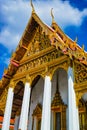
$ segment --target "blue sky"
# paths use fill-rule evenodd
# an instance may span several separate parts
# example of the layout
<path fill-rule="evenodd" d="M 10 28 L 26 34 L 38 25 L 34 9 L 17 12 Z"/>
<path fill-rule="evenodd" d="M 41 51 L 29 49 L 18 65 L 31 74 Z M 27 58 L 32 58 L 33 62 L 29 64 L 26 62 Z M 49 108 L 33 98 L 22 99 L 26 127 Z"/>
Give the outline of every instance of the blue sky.
<path fill-rule="evenodd" d="M 51 25 L 51 21 L 50 11 L 52 7 L 53 9 L 55 20 L 57 23 L 68 36 L 74 40 L 77 36 L 78 38 L 78 43 L 81 47 L 83 43 L 85 45 L 85 49 L 87 52 L 87 0 L 33 0 L 33 2 L 36 12 L 39 16 L 46 24 Z M 15 51 L 15 47 L 16 48 L 24 30 L 31 15 L 31 7 L 29 1 L 30 0 L 0 0 L 0 78 L 2 77 L 4 68 L 7 68 L 10 60 L 10 58 L 12 51 Z"/>

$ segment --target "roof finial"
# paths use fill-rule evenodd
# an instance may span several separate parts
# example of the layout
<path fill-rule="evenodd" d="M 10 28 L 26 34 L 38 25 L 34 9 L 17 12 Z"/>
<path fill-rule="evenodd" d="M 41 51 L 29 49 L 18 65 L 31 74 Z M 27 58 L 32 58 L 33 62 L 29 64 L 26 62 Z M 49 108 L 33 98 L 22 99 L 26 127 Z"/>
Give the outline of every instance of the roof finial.
<path fill-rule="evenodd" d="M 35 11 L 34 6 L 32 2 L 32 0 L 30 0 L 30 2 L 32 9 L 32 13 L 36 12 Z"/>
<path fill-rule="evenodd" d="M 76 36 L 75 41 L 76 44 L 78 40 L 78 39 Z"/>
<path fill-rule="evenodd" d="M 53 8 L 51 8 L 51 13 L 52 19 L 52 23 L 55 22 L 53 12 Z"/>
<path fill-rule="evenodd" d="M 84 48 L 85 48 L 83 43 L 82 48 L 82 49 L 84 53 Z"/>

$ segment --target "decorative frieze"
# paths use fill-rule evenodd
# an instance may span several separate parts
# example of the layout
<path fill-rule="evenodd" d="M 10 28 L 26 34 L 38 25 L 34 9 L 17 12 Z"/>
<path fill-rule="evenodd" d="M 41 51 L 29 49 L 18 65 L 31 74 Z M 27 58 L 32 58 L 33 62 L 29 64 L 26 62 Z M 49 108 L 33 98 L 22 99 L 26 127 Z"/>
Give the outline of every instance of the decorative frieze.
<path fill-rule="evenodd" d="M 45 64 L 52 61 L 56 59 L 60 56 L 62 56 L 62 54 L 58 51 L 56 50 L 54 51 L 44 55 L 41 57 L 35 59 L 19 67 L 20 68 L 16 71 L 19 73 L 27 71 L 32 68 L 34 68 L 41 65 Z"/>

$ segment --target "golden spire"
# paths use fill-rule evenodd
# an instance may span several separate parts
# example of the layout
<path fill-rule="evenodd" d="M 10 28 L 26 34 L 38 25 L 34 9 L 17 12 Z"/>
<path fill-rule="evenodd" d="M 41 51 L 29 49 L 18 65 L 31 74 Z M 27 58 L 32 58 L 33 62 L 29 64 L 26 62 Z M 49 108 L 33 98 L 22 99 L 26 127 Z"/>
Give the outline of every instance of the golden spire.
<path fill-rule="evenodd" d="M 32 9 L 32 13 L 36 12 L 35 11 L 34 6 L 32 2 L 32 0 L 30 0 L 30 2 Z"/>
<path fill-rule="evenodd" d="M 6 74 L 8 70 L 6 69 L 8 68 L 4 67 L 4 74 Z"/>
<path fill-rule="evenodd" d="M 83 53 L 84 51 L 84 45 L 83 43 L 82 47 Z"/>
<path fill-rule="evenodd" d="M 77 43 L 78 39 L 77 37 L 76 37 L 74 42 Z"/>
<path fill-rule="evenodd" d="M 53 24 L 55 22 L 53 12 L 53 8 L 51 8 L 51 12 L 52 22 Z"/>
<path fill-rule="evenodd" d="M 82 55 L 85 56 L 84 47 L 84 43 L 82 46 Z"/>

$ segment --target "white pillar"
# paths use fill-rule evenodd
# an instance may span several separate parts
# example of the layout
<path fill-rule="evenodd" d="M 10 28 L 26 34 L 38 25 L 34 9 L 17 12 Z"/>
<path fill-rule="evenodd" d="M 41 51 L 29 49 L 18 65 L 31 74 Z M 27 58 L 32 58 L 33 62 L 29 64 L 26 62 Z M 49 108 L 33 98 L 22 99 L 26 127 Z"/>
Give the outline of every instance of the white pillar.
<path fill-rule="evenodd" d="M 11 115 L 12 107 L 13 100 L 13 96 L 14 92 L 13 94 L 13 88 L 9 88 L 8 93 L 6 105 L 4 116 L 2 128 L 2 130 L 9 130 L 10 122 Z"/>
<path fill-rule="evenodd" d="M 25 86 L 23 100 L 22 107 L 20 119 L 19 125 L 19 129 L 23 130 L 27 130 L 28 116 L 29 107 L 30 95 L 31 90 L 30 83 L 26 83 Z"/>
<path fill-rule="evenodd" d="M 19 122 L 19 120 L 20 116 L 15 116 L 15 119 L 14 130 L 18 130 Z"/>
<path fill-rule="evenodd" d="M 41 129 L 42 130 L 50 130 L 50 122 L 51 118 L 50 120 L 51 116 L 51 81 L 49 76 L 46 76 L 45 79 L 44 91 L 43 104 L 42 116 Z"/>
<path fill-rule="evenodd" d="M 74 87 L 74 80 L 73 71 L 71 67 L 69 67 L 68 72 L 68 130 L 79 130 L 79 122 L 78 111 L 76 105 L 76 99 Z"/>

